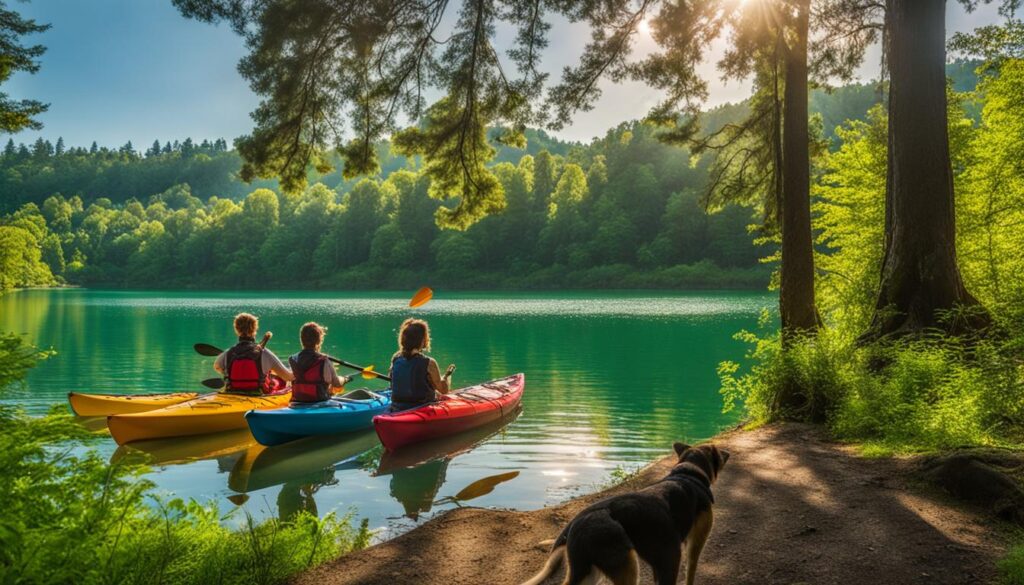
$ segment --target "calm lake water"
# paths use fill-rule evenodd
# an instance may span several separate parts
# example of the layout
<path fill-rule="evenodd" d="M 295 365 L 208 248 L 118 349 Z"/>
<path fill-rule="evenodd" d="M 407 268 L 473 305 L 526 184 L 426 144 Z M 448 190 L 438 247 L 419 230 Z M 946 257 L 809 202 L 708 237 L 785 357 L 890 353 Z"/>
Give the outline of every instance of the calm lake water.
<path fill-rule="evenodd" d="M 396 327 L 412 313 L 431 320 L 435 356 L 442 367 L 455 362 L 457 386 L 525 371 L 527 383 L 521 415 L 507 423 L 407 452 L 383 454 L 373 432 L 311 440 L 269 449 L 255 444 L 247 430 L 205 437 L 168 440 L 140 445 L 154 463 L 151 478 L 163 493 L 219 503 L 225 511 L 238 507 L 255 516 L 287 516 L 302 508 L 320 513 L 352 511 L 386 536 L 458 504 L 451 498 L 478 479 L 519 472 L 465 505 L 536 509 L 597 488 L 611 479 L 616 469 L 631 470 L 669 451 L 673 439 L 705 439 L 734 420 L 722 413 L 715 366 L 722 360 L 741 358 L 746 347 L 731 337 L 740 329 L 755 329 L 761 309 L 775 305 L 772 295 L 734 292 L 666 293 L 437 293 L 435 300 L 414 312 L 405 305 L 411 293 L 308 293 L 134 292 L 67 289 L 22 291 L 0 297 L 0 330 L 24 333 L 36 344 L 59 351 L 30 374 L 27 384 L 3 396 L 38 414 L 64 400 L 68 391 L 127 393 L 203 390 L 198 381 L 213 376 L 212 360 L 193 353 L 194 342 L 232 345 L 231 316 L 245 309 L 261 316 L 261 330 L 276 333 L 269 347 L 282 357 L 296 351 L 299 326 L 314 319 L 330 328 L 324 350 L 345 360 L 385 368 L 395 347 Z M 96 447 L 112 459 L 140 456 L 141 450 L 119 448 L 108 436 Z M 103 433 L 103 421 L 83 421 Z M 352 384 L 380 389 L 381 383 Z"/>

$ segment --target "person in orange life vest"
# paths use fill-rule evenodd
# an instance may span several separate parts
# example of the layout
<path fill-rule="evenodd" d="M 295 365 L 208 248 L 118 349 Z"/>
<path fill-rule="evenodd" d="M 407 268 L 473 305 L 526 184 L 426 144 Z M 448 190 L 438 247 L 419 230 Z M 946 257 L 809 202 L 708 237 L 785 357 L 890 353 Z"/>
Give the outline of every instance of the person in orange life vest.
<path fill-rule="evenodd" d="M 320 350 L 327 329 L 314 322 L 310 322 L 303 325 L 300 331 L 300 339 L 303 350 L 287 359 L 295 378 L 292 382 L 292 402 L 318 402 L 328 400 L 335 392 L 349 382 L 353 376 L 343 376 L 339 377 L 332 362 Z"/>
<path fill-rule="evenodd" d="M 218 356 L 214 365 L 214 369 L 224 375 L 226 385 L 224 391 L 234 393 L 268 393 L 284 389 L 287 381 L 291 381 L 294 377 L 291 370 L 283 364 L 277 356 L 270 350 L 260 346 L 255 340 L 258 330 L 258 318 L 248 313 L 240 313 L 234 319 L 234 328 L 238 338 L 238 343 Z"/>
<path fill-rule="evenodd" d="M 399 350 L 393 356 L 390 369 L 392 396 L 392 411 L 405 410 L 436 401 L 439 396 L 450 392 L 451 365 L 443 377 L 436 361 L 422 352 L 430 350 L 430 333 L 427 321 L 410 318 L 402 323 L 398 336 Z"/>

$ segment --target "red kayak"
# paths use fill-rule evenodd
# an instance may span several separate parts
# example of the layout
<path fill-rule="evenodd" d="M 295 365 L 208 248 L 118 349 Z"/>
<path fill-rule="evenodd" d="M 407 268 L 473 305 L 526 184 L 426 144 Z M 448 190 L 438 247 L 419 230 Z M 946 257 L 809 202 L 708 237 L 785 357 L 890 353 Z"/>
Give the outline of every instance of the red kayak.
<path fill-rule="evenodd" d="M 525 385 L 525 376 L 521 373 L 512 376 L 464 388 L 444 396 L 440 401 L 409 410 L 375 416 L 373 422 L 377 433 L 383 445 L 389 450 L 394 450 L 406 445 L 463 432 L 503 418 L 514 413 L 519 405 Z"/>

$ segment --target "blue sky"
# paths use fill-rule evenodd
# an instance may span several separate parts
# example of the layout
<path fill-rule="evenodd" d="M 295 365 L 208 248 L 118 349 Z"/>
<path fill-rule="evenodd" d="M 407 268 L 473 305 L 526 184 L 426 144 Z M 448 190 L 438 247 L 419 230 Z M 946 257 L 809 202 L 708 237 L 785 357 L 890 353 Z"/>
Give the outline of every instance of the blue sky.
<path fill-rule="evenodd" d="M 235 68 L 245 51 L 243 41 L 225 25 L 215 26 L 184 19 L 167 0 L 36 0 L 30 3 L 13 2 L 9 4 L 29 17 L 52 24 L 51 30 L 34 38 L 48 47 L 40 72 L 33 76 L 18 74 L 3 89 L 14 98 L 34 98 L 50 103 L 50 110 L 39 119 L 46 125 L 41 132 L 27 131 L 14 136 L 16 141 L 33 142 L 38 135 L 54 141 L 61 135 L 68 145 L 89 145 L 94 139 L 102 145 L 120 146 L 130 139 L 137 148 L 147 148 L 153 140 L 234 138 L 251 130 L 249 114 L 259 102 Z M 563 138 L 586 141 L 623 120 L 641 117 L 658 99 L 657 93 L 641 84 L 605 85 L 603 96 L 593 111 L 578 115 L 573 125 L 558 133 Z M 555 74 L 576 59 L 588 35 L 585 26 L 565 25 L 552 32 L 545 68 Z M 948 33 L 998 21 L 994 6 L 987 6 L 967 16 L 957 1 L 948 3 Z M 749 87 L 738 82 L 720 83 L 710 63 L 704 73 L 712 82 L 711 104 L 743 99 Z M 879 62 L 877 49 L 868 57 L 860 75 L 867 80 L 876 76 Z M 637 47 L 640 52 L 654 48 L 650 38 L 640 37 Z M 507 36 L 499 34 L 497 44 L 501 45 Z"/>

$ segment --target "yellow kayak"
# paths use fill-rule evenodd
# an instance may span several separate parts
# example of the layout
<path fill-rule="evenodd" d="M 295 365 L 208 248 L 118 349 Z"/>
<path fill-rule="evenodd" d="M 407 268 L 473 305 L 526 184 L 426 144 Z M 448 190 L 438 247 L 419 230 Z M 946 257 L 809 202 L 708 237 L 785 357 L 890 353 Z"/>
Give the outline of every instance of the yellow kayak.
<path fill-rule="evenodd" d="M 289 405 L 292 393 L 288 390 L 274 394 L 260 396 L 220 393 L 205 395 L 177 404 L 147 412 L 113 415 L 108 418 L 108 427 L 117 444 L 123 444 L 138 440 L 206 434 L 247 427 L 244 415 L 248 410 L 263 410 L 279 408 Z"/>
<path fill-rule="evenodd" d="M 231 431 L 186 437 L 177 437 L 135 441 L 130 444 L 119 446 L 110 458 L 110 463 L 147 463 L 153 465 L 171 465 L 187 463 L 200 460 L 217 459 L 233 456 L 240 456 L 248 449 L 257 444 L 251 433 L 246 429 L 236 429 Z M 234 465 L 233 460 L 228 465 Z"/>
<path fill-rule="evenodd" d="M 97 394 L 89 394 L 74 392 L 69 392 L 68 399 L 71 407 L 76 415 L 83 417 L 107 416 L 150 411 L 181 403 L 198 397 L 200 394 L 196 392 L 186 392 L 155 394 L 125 395 Z"/>

